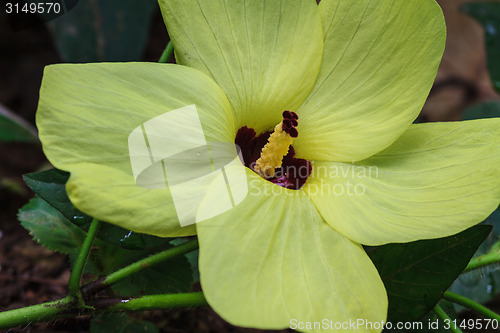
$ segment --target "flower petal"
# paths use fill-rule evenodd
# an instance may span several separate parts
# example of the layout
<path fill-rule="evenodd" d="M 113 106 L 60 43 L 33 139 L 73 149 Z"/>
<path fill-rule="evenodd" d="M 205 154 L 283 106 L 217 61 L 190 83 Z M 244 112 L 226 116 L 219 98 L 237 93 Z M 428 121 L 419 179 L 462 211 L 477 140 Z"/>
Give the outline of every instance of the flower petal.
<path fill-rule="evenodd" d="M 221 89 L 208 77 L 202 73 L 184 66 L 148 63 L 109 63 L 103 64 L 63 65 L 48 66 L 45 70 L 37 115 L 37 122 L 44 151 L 50 162 L 57 168 L 72 172 L 67 187 L 70 199 L 81 210 L 102 220 L 122 226 L 134 231 L 163 236 L 188 235 L 196 233 L 193 226 L 181 230 L 168 189 L 146 189 L 136 185 L 130 158 L 128 140 L 133 130 L 152 118 L 191 104 L 196 105 L 206 140 L 232 142 L 236 133 L 229 103 Z M 175 124 L 182 130 L 181 124 Z"/>
<path fill-rule="evenodd" d="M 377 155 L 356 164 L 318 162 L 313 164 L 313 174 L 304 187 L 328 223 L 345 236 L 361 244 L 378 245 L 394 242 L 408 242 L 422 239 L 443 237 L 455 234 L 482 221 L 498 207 L 500 200 L 500 118 L 451 123 L 434 123 L 413 125 L 391 146 Z"/>
<path fill-rule="evenodd" d="M 212 0 L 208 1 L 192 0 L 160 0 L 159 2 L 168 31 L 173 43 L 177 62 L 197 69 L 211 76 L 224 90 L 234 109 L 237 127 L 248 126 L 254 128 L 258 133 L 270 129 L 281 120 L 281 111 L 286 110 L 296 110 L 306 98 L 314 83 L 320 66 L 323 43 L 319 10 L 314 0 L 280 0 L 276 1 L 258 0 Z"/>
<path fill-rule="evenodd" d="M 226 320 L 235 325 L 277 329 L 293 326 L 293 319 L 302 322 L 320 322 L 325 319 L 341 323 L 362 319 L 372 322 L 386 320 L 387 298 L 385 290 L 377 271 L 361 246 L 350 241 L 338 233 L 325 222 L 303 191 L 288 190 L 265 181 L 249 170 L 250 192 L 244 202 L 233 209 L 209 221 L 198 223 L 197 228 L 200 245 L 200 273 L 202 288 L 209 304 Z"/>
<path fill-rule="evenodd" d="M 298 157 L 314 160 L 350 162 L 364 159 L 386 148 L 400 136 L 418 115 L 425 101 L 436 74 L 444 48 L 446 35 L 444 19 L 440 8 L 434 0 L 403 0 L 381 1 L 360 0 L 354 1 L 322 0 L 320 4 L 325 35 L 323 59 L 318 79 L 308 99 L 298 111 L 300 118 L 299 135 L 294 144 Z"/>

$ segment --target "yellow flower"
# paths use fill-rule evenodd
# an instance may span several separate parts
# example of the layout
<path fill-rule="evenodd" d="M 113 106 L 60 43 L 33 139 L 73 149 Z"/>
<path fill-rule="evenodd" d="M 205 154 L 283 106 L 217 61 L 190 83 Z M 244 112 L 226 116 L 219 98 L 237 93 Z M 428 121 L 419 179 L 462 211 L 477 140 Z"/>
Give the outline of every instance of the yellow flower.
<path fill-rule="evenodd" d="M 206 300 L 223 318 L 236 325 L 278 329 L 291 326 L 306 331 L 322 331 L 327 323 L 340 323 L 341 327 L 357 319 L 375 323 L 386 319 L 387 297 L 378 273 L 360 244 L 373 245 L 442 237 L 459 232 L 485 219 L 499 204 L 500 120 L 494 119 L 465 122 L 412 125 L 432 85 L 444 47 L 445 26 L 440 7 L 432 0 L 357 1 L 343 0 L 323 0 L 318 7 L 314 0 L 159 0 L 179 65 L 143 63 L 119 63 L 48 66 L 42 84 L 37 120 L 45 153 L 56 168 L 72 172 L 66 189 L 73 203 L 81 210 L 100 219 L 139 232 L 162 236 L 198 235 L 200 246 L 200 277 Z M 127 138 L 134 129 L 158 115 L 195 103 L 207 142 L 234 142 L 237 134 L 245 126 L 260 134 L 273 129 L 282 119 L 282 112 L 288 109 L 299 114 L 298 137 L 292 139 L 296 157 L 312 163 L 300 189 L 286 189 L 269 174 L 262 177 L 247 167 L 250 190 L 245 200 L 232 209 L 209 220 L 181 229 L 169 191 L 137 187 L 129 160 Z M 239 143 L 255 149 L 253 134 Z M 381 331 L 359 326 L 355 331 Z M 308 329 L 306 322 L 325 324 Z"/>

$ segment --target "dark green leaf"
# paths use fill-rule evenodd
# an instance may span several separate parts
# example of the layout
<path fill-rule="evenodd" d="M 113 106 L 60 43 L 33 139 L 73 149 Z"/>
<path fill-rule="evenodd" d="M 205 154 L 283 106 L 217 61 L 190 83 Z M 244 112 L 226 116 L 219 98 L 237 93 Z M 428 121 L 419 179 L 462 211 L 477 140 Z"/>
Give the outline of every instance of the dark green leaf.
<path fill-rule="evenodd" d="M 491 226 L 479 225 L 452 236 L 440 239 L 426 240 L 401 244 L 389 244 L 375 248 L 367 249 L 368 253 L 378 270 L 388 293 L 389 301 L 388 321 L 394 322 L 401 321 L 416 321 L 430 311 L 440 299 L 443 293 L 452 283 L 463 270 L 478 247 L 488 235 L 491 230 Z"/>
<path fill-rule="evenodd" d="M 404 326 L 398 329 L 397 327 L 398 323 L 392 323 L 392 329 L 387 329 L 387 324 L 383 332 L 384 333 L 450 333 L 449 329 L 446 329 L 443 321 L 439 319 L 435 314 L 433 310 L 430 311 L 418 321 L 408 321 L 403 323 Z M 454 305 L 446 300 L 442 300 L 438 303 L 442 308 L 449 316 L 453 320 L 458 319 L 458 315 L 454 309 Z"/>
<path fill-rule="evenodd" d="M 162 238 L 130 231 L 112 224 L 107 223 L 102 225 L 99 232 L 98 237 L 111 243 L 116 244 L 125 249 L 138 250 L 155 248 L 169 242 L 170 238 Z"/>
<path fill-rule="evenodd" d="M 91 222 L 92 218 L 75 208 L 68 198 L 65 185 L 69 177 L 69 173 L 56 169 L 52 169 L 46 171 L 27 174 L 23 177 L 27 185 L 38 195 L 59 211 L 69 220 L 80 226 L 88 225 Z"/>
<path fill-rule="evenodd" d="M 32 190 L 64 215 L 69 220 L 85 230 L 89 227 L 92 218 L 75 208 L 69 199 L 67 194 L 65 185 L 69 177 L 69 173 L 56 169 L 52 169 L 46 171 L 24 175 L 24 179 L 27 184 Z M 111 224 L 103 224 L 98 235 L 99 238 L 113 244 L 129 249 L 142 249 L 153 248 L 163 244 L 168 243 L 169 239 L 152 236 L 133 232 Z"/>
<path fill-rule="evenodd" d="M 481 23 L 485 30 L 486 45 L 489 71 L 492 82 L 497 91 L 500 91 L 500 10 L 500 3 L 496 2 L 477 2 L 471 3 L 464 4 L 461 8 L 462 11 L 470 15 Z"/>
<path fill-rule="evenodd" d="M 127 314 L 123 313 L 112 313 L 110 314 L 104 314 L 93 317 L 91 321 L 90 328 L 91 333 L 156 333 L 159 331 L 154 324 L 150 322 L 136 319 L 131 317 Z"/>
<path fill-rule="evenodd" d="M 37 135 L 35 130 L 25 121 L 0 105 L 0 141 L 4 141 L 33 142 L 37 142 Z"/>
<path fill-rule="evenodd" d="M 185 256 L 180 256 L 143 270 L 119 282 L 112 287 L 118 294 L 124 297 L 129 297 L 150 294 L 189 292 L 193 281 L 191 265 Z M 168 244 L 159 248 L 155 251 L 150 250 L 142 251 L 136 251 L 123 249 L 115 246 L 108 246 L 104 254 L 101 250 L 99 257 L 100 266 L 105 267 L 103 273 L 107 274 L 118 269 L 148 256 L 162 250 L 167 250 L 173 246 Z"/>
<path fill-rule="evenodd" d="M 112 287 L 115 292 L 124 297 L 130 297 L 142 295 L 159 294 L 174 293 L 189 292 L 193 281 L 192 276 L 192 271 L 189 263 L 182 257 L 180 257 L 144 270 L 125 279 L 119 282 Z"/>
<path fill-rule="evenodd" d="M 486 102 L 478 105 L 474 107 L 470 108 L 465 111 L 463 116 L 463 120 L 471 120 L 476 119 L 489 118 L 500 117 L 500 102 L 496 101 L 489 101 L 491 102 Z"/>
<path fill-rule="evenodd" d="M 104 1 L 92 0 L 81 0 L 75 8 L 64 15 L 49 22 L 48 25 L 60 55 L 66 62 L 128 61 L 136 61 L 141 60 L 143 51 L 147 41 L 151 18 L 154 11 L 158 6 L 156 0 L 108 0 Z"/>
<path fill-rule="evenodd" d="M 18 217 L 23 227 L 27 229 L 33 237 L 35 241 L 52 250 L 67 254 L 75 253 L 81 245 L 85 236 L 84 232 L 66 219 L 62 214 L 51 206 L 41 198 L 36 197 L 19 210 Z"/>
<path fill-rule="evenodd" d="M 200 281 L 199 264 L 198 266 L 199 258 L 199 251 L 197 250 L 186 254 L 189 263 L 190 263 L 193 274 L 192 275 L 193 282 L 198 282 Z"/>
<path fill-rule="evenodd" d="M 461 275 L 453 284 L 450 288 L 450 291 L 461 295 L 480 303 L 484 303 L 493 299 L 500 293 L 500 265 L 491 265 L 486 267 L 468 272 Z M 493 226 L 493 230 L 476 252 L 474 258 L 488 253 L 491 251 L 499 251 L 500 247 L 500 209 L 496 209 L 484 222 L 482 222 Z"/>
<path fill-rule="evenodd" d="M 199 282 L 200 280 L 199 267 L 199 250 L 195 250 L 185 254 L 186 257 L 191 267 L 192 273 L 192 278 L 193 282 Z M 170 244 L 177 246 L 185 242 L 185 238 L 176 238 L 171 241 Z"/>

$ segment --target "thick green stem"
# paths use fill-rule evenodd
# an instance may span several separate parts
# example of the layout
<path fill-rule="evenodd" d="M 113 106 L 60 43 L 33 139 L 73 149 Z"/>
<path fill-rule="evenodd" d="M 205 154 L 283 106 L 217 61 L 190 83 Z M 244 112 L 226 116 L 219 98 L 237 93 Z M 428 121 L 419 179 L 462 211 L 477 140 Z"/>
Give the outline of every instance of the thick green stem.
<path fill-rule="evenodd" d="M 206 306 L 207 303 L 202 292 L 195 292 L 193 293 L 165 294 L 163 295 L 150 295 L 137 298 L 119 300 L 113 305 L 105 307 L 105 312 L 112 311 L 139 311 L 165 309 L 180 308 Z M 100 309 L 98 303 L 95 305 L 96 309 Z"/>
<path fill-rule="evenodd" d="M 172 56 L 173 50 L 173 45 L 171 41 L 169 41 L 160 58 L 158 62 L 161 63 L 167 63 L 167 62 L 170 58 Z"/>
<path fill-rule="evenodd" d="M 89 296 L 114 284 L 140 271 L 173 258 L 192 251 L 198 248 L 198 240 L 195 239 L 174 247 L 140 260 L 119 270 L 114 272 L 103 278 L 86 285 L 82 290 L 85 296 Z"/>
<path fill-rule="evenodd" d="M 449 301 L 459 304 L 484 316 L 487 318 L 495 319 L 500 322 L 500 315 L 492 311 L 480 304 L 460 295 L 450 292 L 446 291 L 443 296 L 443 298 Z"/>
<path fill-rule="evenodd" d="M 84 305 L 80 290 L 81 279 L 85 265 L 87 260 L 100 223 L 95 217 L 92 221 L 87 233 L 87 235 L 83 243 L 78 256 L 76 260 L 69 279 L 68 289 L 70 298 L 75 299 L 81 304 L 79 305 Z"/>
<path fill-rule="evenodd" d="M 453 320 L 449 317 L 443 309 L 437 304 L 436 305 L 433 310 L 436 315 L 442 320 L 449 324 L 449 329 L 451 332 L 458 333 L 462 333 L 462 331 L 457 327 L 455 327 Z"/>
<path fill-rule="evenodd" d="M 467 266 L 464 271 L 465 272 L 471 271 L 479 268 L 498 263 L 500 263 L 500 252 L 495 251 L 472 259 Z"/>
<path fill-rule="evenodd" d="M 101 313 L 105 312 L 128 311 L 165 310 L 179 308 L 206 306 L 207 304 L 202 292 L 197 292 L 193 293 L 187 293 L 156 295 L 152 295 L 128 299 L 99 299 L 92 303 L 93 308 L 87 307 L 83 307 L 71 297 L 67 297 L 60 300 L 26 307 L 2 312 L 0 312 L 0 329 L 6 329 L 30 324 L 38 322 L 79 316 L 84 315 L 92 314 L 96 312 Z"/>
<path fill-rule="evenodd" d="M 0 312 L 0 329 L 5 329 L 20 326 L 27 325 L 31 323 L 51 320 L 56 319 L 76 316 L 78 313 L 76 310 L 72 311 L 74 302 L 70 297 L 66 297 L 57 301 L 50 302 L 2 312 Z"/>

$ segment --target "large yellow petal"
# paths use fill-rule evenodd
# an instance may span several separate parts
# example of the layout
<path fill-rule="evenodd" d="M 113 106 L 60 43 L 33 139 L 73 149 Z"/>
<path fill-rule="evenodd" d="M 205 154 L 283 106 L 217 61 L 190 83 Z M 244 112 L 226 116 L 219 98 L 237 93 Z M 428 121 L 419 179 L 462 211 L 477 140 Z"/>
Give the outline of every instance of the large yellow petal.
<path fill-rule="evenodd" d="M 350 162 L 364 159 L 386 148 L 400 136 L 418 115 L 432 85 L 444 48 L 446 35 L 444 19 L 440 8 L 434 0 L 398 0 L 382 1 L 360 0 L 353 1 L 321 0 L 320 7 L 323 19 L 324 39 L 324 54 L 318 79 L 310 95 L 298 112 L 300 117 L 299 134 L 294 146 L 299 157 L 315 160 Z"/>
<path fill-rule="evenodd" d="M 235 325 L 270 329 L 297 328 L 301 331 L 333 331 L 329 329 L 307 329 L 305 322 L 329 323 L 345 323 L 344 328 L 352 321 L 362 320 L 379 323 L 386 318 L 387 298 L 385 290 L 377 271 L 361 246 L 343 237 L 326 223 L 303 191 L 287 190 L 263 180 L 252 172 L 248 171 L 251 186 L 247 198 L 237 207 L 208 221 L 198 223 L 197 228 L 200 245 L 200 273 L 202 288 L 209 304 L 226 320 Z M 362 332 L 379 332 L 380 330 L 366 330 L 362 326 L 357 330 L 344 330 Z"/>
<path fill-rule="evenodd" d="M 162 236 L 187 235 L 196 233 L 193 226 L 181 228 L 168 189 L 151 189 L 138 186 L 134 178 L 129 151 L 129 135 L 137 128 L 143 126 L 145 122 L 171 111 L 192 104 L 196 105 L 206 141 L 234 142 L 235 128 L 229 103 L 221 89 L 208 77 L 200 72 L 184 66 L 148 63 L 108 63 L 106 64 L 56 65 L 47 67 L 44 72 L 37 115 L 37 122 L 44 151 L 50 162 L 57 168 L 71 172 L 67 188 L 70 199 L 81 210 L 95 217 L 134 231 Z M 182 123 L 172 124 L 187 132 L 190 128 L 184 128 Z M 167 126 L 165 132 L 171 131 L 174 126 Z M 153 137 L 165 144 L 161 137 Z M 166 181 L 162 178 L 163 188 Z"/>
<path fill-rule="evenodd" d="M 259 132 L 269 129 L 281 120 L 281 113 L 285 110 L 296 110 L 306 98 L 316 79 L 320 64 L 323 44 L 319 11 L 314 0 L 212 0 L 208 1 L 194 0 L 160 0 L 159 2 L 168 31 L 173 43 L 177 62 L 200 70 L 209 75 L 220 85 L 227 95 L 234 109 L 237 127 L 247 126 L 255 128 Z"/>
<path fill-rule="evenodd" d="M 328 162 L 315 162 L 313 168 L 313 174 L 304 187 L 328 223 L 345 236 L 361 244 L 378 245 L 394 242 L 408 242 L 423 239 L 444 237 L 457 233 L 482 221 L 497 208 L 500 202 L 500 119 L 490 119 L 451 123 L 434 123 L 414 125 L 391 146 L 373 157 L 355 164 Z"/>

